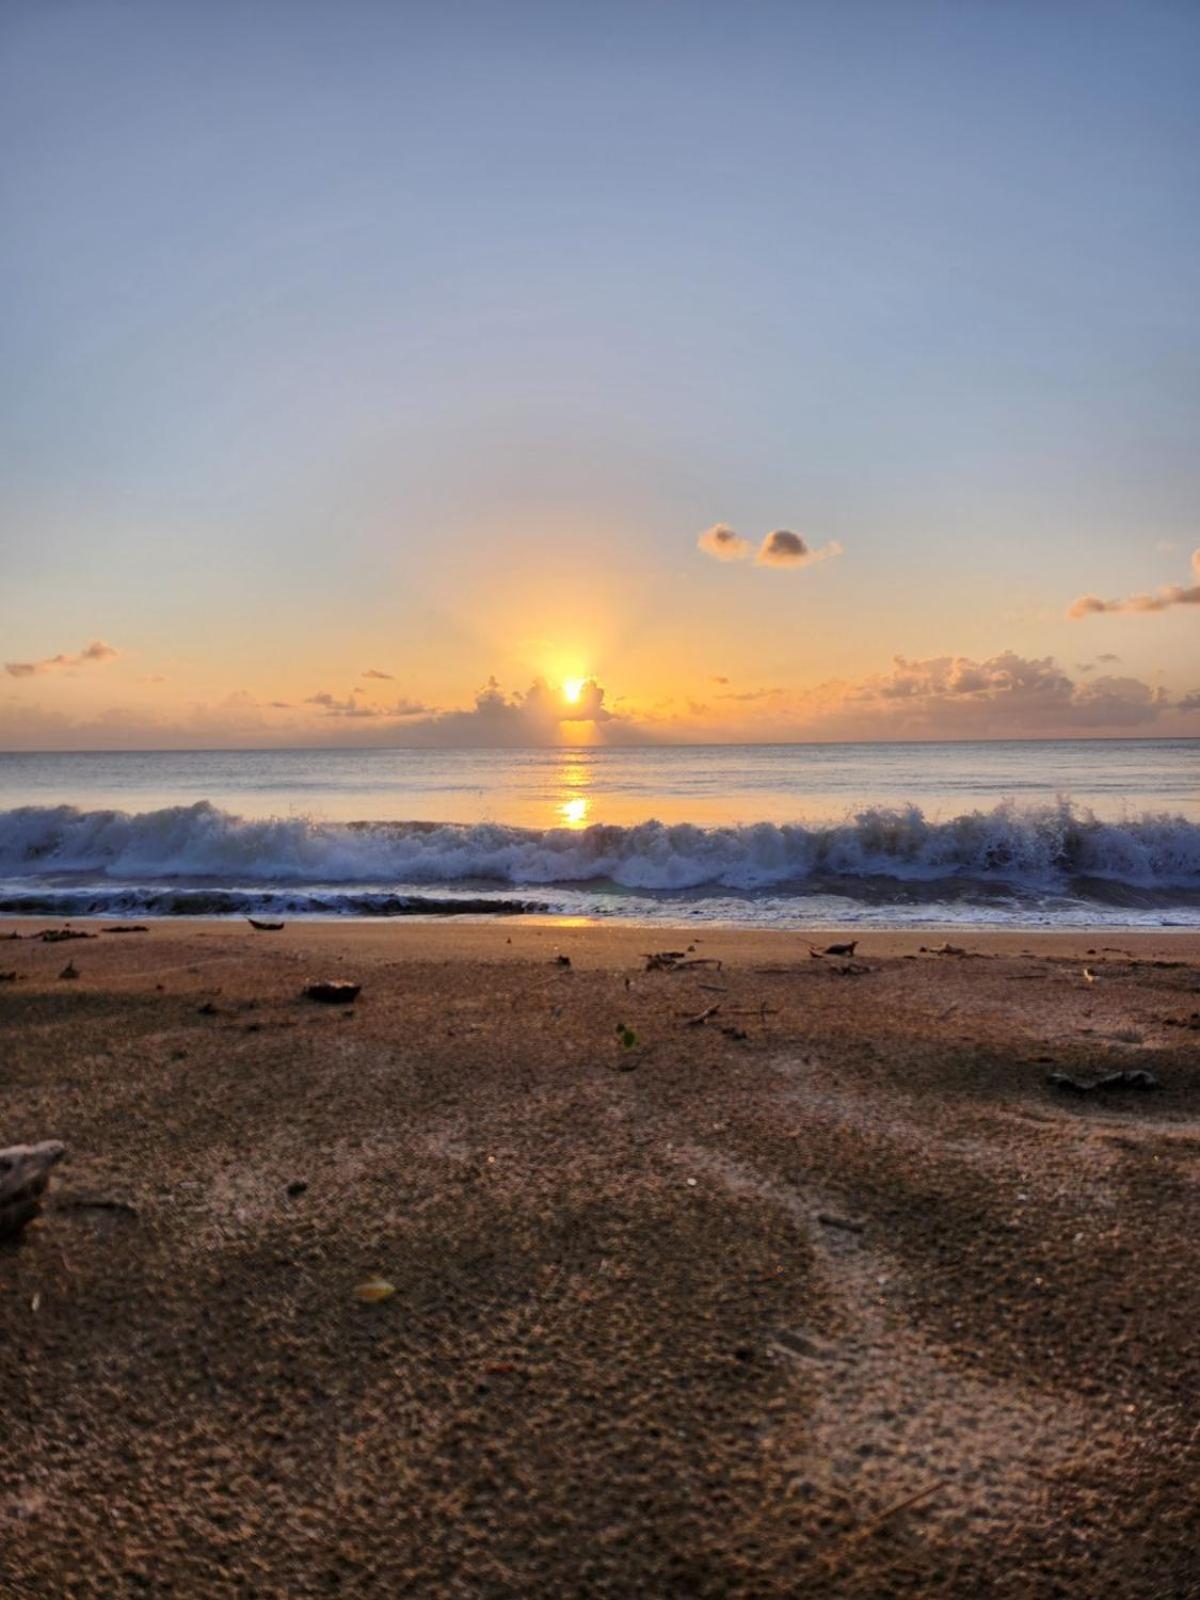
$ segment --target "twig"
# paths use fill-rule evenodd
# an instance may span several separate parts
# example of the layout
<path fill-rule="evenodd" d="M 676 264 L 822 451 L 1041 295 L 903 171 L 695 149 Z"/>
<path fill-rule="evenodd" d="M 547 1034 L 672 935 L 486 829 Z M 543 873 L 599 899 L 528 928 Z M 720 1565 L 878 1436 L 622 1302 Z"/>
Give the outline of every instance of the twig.
<path fill-rule="evenodd" d="M 720 1013 L 721 1007 L 718 1002 L 709 1006 L 698 1014 L 686 1016 L 685 1027 L 698 1027 L 702 1026 L 713 1017 Z"/>
<path fill-rule="evenodd" d="M 867 1537 L 893 1516 L 931 1496 L 944 1486 L 939 1479 L 893 1504 L 858 1532 L 857 1537 Z"/>

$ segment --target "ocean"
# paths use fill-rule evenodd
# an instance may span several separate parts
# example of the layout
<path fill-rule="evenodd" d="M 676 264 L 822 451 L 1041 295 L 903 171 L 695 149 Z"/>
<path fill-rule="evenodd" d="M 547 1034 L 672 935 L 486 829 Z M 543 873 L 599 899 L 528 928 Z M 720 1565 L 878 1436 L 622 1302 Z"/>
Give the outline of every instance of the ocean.
<path fill-rule="evenodd" d="M 195 915 L 380 916 L 495 909 L 591 918 L 786 927 L 837 926 L 1200 927 L 1200 742 L 1176 740 L 494 750 L 345 750 L 0 754 L 0 913 L 69 916 Z"/>

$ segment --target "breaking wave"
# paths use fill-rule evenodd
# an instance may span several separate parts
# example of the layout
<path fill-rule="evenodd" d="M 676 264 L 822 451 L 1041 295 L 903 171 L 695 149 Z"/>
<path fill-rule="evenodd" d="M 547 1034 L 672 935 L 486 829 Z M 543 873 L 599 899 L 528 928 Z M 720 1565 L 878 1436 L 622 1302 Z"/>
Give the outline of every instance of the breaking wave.
<path fill-rule="evenodd" d="M 1200 904 L 1200 825 L 1178 816 L 1148 813 L 1110 822 L 1065 802 L 1034 808 L 1004 804 L 939 821 L 914 806 L 867 809 L 834 824 L 756 824 L 710 828 L 648 821 L 637 825 L 538 830 L 494 824 L 334 823 L 305 818 L 242 819 L 205 802 L 142 813 L 55 806 L 0 811 L 0 909 L 48 909 L 47 893 L 77 901 L 87 883 L 98 909 L 233 911 L 276 904 L 303 913 L 395 914 L 427 909 L 404 890 L 444 885 L 452 897 L 474 887 L 590 889 L 638 897 L 837 894 L 851 898 L 900 898 L 910 903 L 1008 891 L 1144 904 Z M 547 909 L 515 900 L 504 909 Z"/>

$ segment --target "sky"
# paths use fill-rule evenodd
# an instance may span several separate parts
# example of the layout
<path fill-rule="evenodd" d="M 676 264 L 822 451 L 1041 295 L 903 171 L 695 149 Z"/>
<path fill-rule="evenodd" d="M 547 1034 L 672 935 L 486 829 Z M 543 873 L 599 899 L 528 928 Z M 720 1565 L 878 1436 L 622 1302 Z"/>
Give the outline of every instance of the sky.
<path fill-rule="evenodd" d="M 0 26 L 0 749 L 1200 734 L 1200 8 L 1190 3 L 954 0 L 607 4 L 135 3 L 7 0 Z"/>

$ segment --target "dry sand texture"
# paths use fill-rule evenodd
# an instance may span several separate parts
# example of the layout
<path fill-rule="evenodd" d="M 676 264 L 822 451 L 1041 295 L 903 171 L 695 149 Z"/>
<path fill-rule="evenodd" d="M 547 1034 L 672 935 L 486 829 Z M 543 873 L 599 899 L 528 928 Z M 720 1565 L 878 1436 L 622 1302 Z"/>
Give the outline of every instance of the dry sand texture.
<path fill-rule="evenodd" d="M 917 954 L 941 937 L 865 936 L 853 962 L 812 959 L 798 936 L 704 933 L 691 953 L 716 965 L 646 973 L 641 952 L 691 943 L 689 936 L 554 925 L 151 926 L 149 932 L 48 946 L 27 937 L 1 946 L 0 1144 L 54 1137 L 68 1146 L 40 1222 L 0 1256 L 4 1422 L 0 1472 L 0 1591 L 21 1596 L 777 1597 L 1178 1597 L 1199 1596 L 1197 1179 L 1200 1172 L 1200 948 L 1194 938 L 956 937 L 971 956 Z M 1145 1067 L 1160 1089 L 1073 1097 L 1045 1078 Z M 301 999 L 303 982 L 325 976 L 363 983 L 351 1009 Z M 364 1304 L 355 1288 L 377 1274 L 396 1288 L 388 1300 Z"/>

